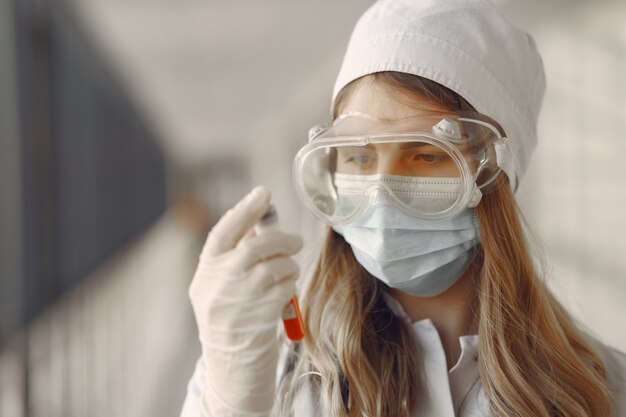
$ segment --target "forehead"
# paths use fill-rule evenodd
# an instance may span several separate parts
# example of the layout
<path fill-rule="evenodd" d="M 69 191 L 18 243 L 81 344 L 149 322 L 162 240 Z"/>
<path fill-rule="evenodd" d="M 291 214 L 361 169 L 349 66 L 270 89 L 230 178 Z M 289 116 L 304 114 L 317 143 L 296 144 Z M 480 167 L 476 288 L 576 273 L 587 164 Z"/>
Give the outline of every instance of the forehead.
<path fill-rule="evenodd" d="M 395 120 L 409 118 L 439 112 L 445 113 L 451 111 L 424 97 L 414 93 L 403 92 L 370 78 L 366 78 L 356 83 L 351 89 L 338 113 L 343 113 L 355 111 L 365 113 L 384 120 Z"/>

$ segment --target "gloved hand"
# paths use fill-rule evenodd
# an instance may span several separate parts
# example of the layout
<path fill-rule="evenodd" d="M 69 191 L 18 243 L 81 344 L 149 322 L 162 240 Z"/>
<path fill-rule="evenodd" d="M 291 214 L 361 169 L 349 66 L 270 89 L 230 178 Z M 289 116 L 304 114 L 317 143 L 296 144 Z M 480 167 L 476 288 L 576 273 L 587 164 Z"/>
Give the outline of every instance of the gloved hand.
<path fill-rule="evenodd" d="M 302 247 L 301 237 L 273 231 L 255 237 L 253 230 L 254 225 L 268 209 L 270 198 L 269 190 L 263 187 L 257 187 L 219 220 L 209 235 L 202 251 L 197 269 L 189 290 L 189 294 L 198 326 L 203 358 L 206 366 L 206 378 L 202 395 L 202 406 L 204 415 L 213 417 L 232 416 L 268 416 L 272 408 L 275 396 L 275 383 L 278 354 L 277 325 L 280 321 L 282 311 L 295 291 L 295 280 L 299 273 L 299 267 L 290 256 L 296 254 Z"/>

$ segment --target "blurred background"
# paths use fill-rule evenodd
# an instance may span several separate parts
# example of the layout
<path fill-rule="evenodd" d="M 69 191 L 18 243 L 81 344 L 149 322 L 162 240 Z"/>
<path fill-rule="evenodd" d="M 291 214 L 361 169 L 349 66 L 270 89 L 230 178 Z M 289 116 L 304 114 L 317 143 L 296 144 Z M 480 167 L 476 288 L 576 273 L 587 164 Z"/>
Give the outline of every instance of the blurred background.
<path fill-rule="evenodd" d="M 291 162 L 313 124 L 327 121 L 332 87 L 352 26 L 372 0 L 319 1 L 81 0 L 0 0 L 0 417 L 146 416 L 157 417 L 178 415 L 199 349 L 192 314 L 186 294 L 205 235 L 220 215 L 257 183 L 270 186 L 284 229 L 305 234 L 307 241 L 300 260 L 306 268 L 314 257 L 321 227 L 298 204 L 291 183 Z M 505 15 L 534 36 L 544 59 L 549 84 L 540 123 L 540 145 L 517 195 L 545 260 L 547 279 L 557 295 L 589 331 L 607 344 L 626 351 L 626 139 L 626 3 L 622 0 L 502 0 L 497 3 Z"/>

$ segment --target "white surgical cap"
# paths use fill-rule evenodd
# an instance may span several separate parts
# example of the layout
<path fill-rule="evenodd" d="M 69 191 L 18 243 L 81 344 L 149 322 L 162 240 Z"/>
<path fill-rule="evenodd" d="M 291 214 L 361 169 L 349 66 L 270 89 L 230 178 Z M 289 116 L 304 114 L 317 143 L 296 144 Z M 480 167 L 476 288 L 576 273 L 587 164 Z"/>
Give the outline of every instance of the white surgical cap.
<path fill-rule="evenodd" d="M 333 92 L 332 103 L 342 88 L 352 81 L 367 74 L 384 71 L 395 71 L 417 75 L 434 81 L 458 93 L 480 112 L 496 120 L 503 128 L 509 140 L 509 150 L 499 156 L 501 166 L 507 174 L 514 190 L 526 170 L 537 141 L 537 120 L 545 88 L 545 77 L 541 58 L 530 35 L 513 27 L 489 0 L 379 0 L 362 15 L 353 31 Z"/>

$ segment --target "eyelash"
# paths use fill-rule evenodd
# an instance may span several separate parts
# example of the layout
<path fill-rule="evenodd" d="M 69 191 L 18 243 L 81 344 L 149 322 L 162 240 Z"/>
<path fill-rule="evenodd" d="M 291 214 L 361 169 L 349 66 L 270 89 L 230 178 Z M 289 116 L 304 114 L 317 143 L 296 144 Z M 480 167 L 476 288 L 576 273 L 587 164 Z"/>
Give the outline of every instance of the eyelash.
<path fill-rule="evenodd" d="M 344 161 L 347 163 L 353 162 L 357 162 L 356 158 L 357 159 L 361 159 L 362 160 L 366 159 L 367 160 L 364 162 L 369 162 L 371 159 L 371 157 L 366 155 L 367 156 L 350 156 Z M 362 163 L 363 163 L 363 161 L 359 162 Z"/>
<path fill-rule="evenodd" d="M 417 157 L 422 161 L 425 163 L 430 164 L 441 162 L 444 160 L 444 157 L 434 154 L 418 154 Z M 431 158 L 431 160 L 427 159 Z"/>

